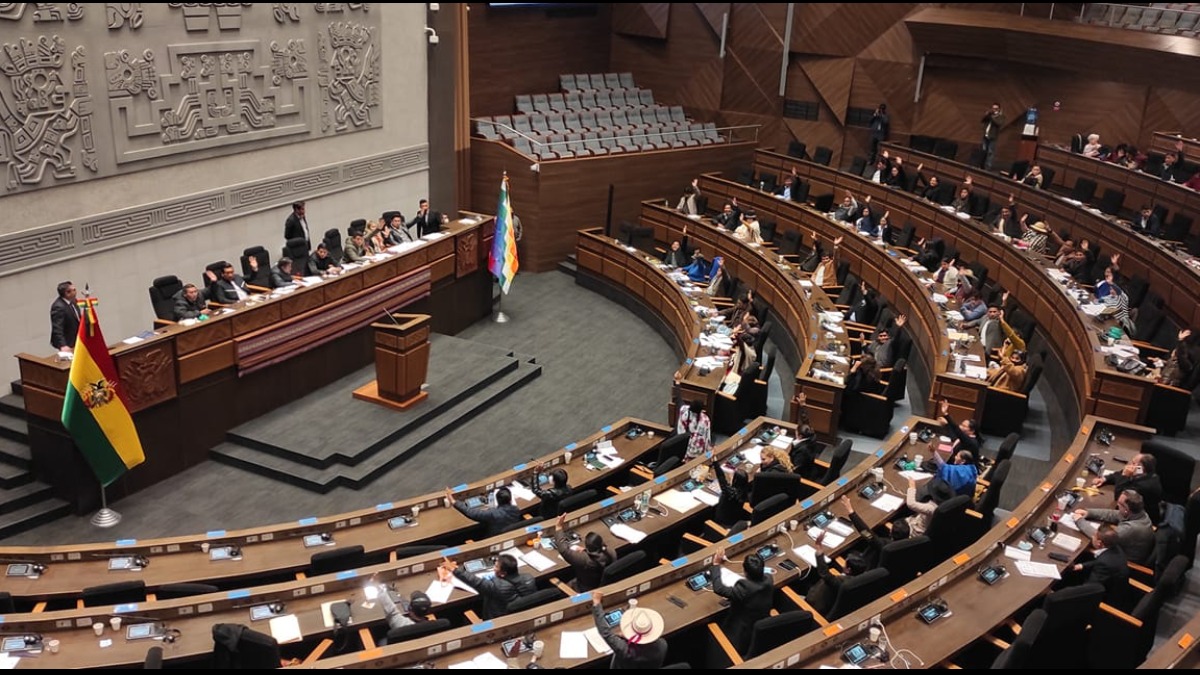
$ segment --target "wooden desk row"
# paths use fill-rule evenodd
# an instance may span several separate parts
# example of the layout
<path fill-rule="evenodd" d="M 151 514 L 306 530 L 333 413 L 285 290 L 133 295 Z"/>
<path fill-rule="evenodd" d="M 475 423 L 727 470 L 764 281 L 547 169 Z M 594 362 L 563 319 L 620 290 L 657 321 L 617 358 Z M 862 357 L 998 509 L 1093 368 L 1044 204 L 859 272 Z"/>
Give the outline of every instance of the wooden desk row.
<path fill-rule="evenodd" d="M 44 547 L 0 547 L 0 559 L 45 563 L 49 568 L 40 578 L 6 577 L 5 588 L 16 599 L 27 602 L 78 598 L 85 587 L 137 578 L 145 582 L 150 592 L 165 584 L 192 582 L 253 584 L 306 569 L 316 548 L 305 548 L 303 540 L 306 535 L 330 533 L 338 546 L 362 545 L 367 553 L 384 553 L 398 547 L 420 544 L 461 542 L 477 525 L 444 503 L 441 489 L 427 494 L 343 513 L 236 531 L 218 530 L 196 535 L 147 540 L 123 540 L 111 543 Z M 576 489 L 601 488 L 623 474 L 629 465 L 654 452 L 671 429 L 642 420 L 625 418 L 541 458 L 547 470 L 560 466 L 567 471 L 570 484 Z M 460 499 L 487 494 L 495 488 L 531 478 L 536 468 L 532 461 L 479 481 L 453 488 Z M 577 459 L 565 465 L 565 453 L 576 451 L 577 456 L 605 438 L 611 440 L 625 462 L 625 466 L 593 472 Z M 139 571 L 108 571 L 110 557 L 141 555 L 150 558 L 150 565 Z M 212 562 L 202 548 L 217 547 L 233 545 L 241 549 L 241 559 Z M 387 522 L 397 516 L 410 514 L 415 506 L 420 508 L 419 527 L 391 529 Z M 625 434 L 635 427 L 651 432 L 629 440 Z M 538 500 L 522 506 L 527 511 L 536 511 Z"/>
<path fill-rule="evenodd" d="M 1105 364 L 1097 332 L 1101 325 L 1081 312 L 1062 286 L 1047 273 L 1045 264 L 1031 255 L 1012 246 L 973 221 L 958 216 L 911 194 L 896 190 L 810 162 L 800 162 L 791 157 L 760 151 L 756 153 L 756 170 L 788 175 L 795 166 L 802 180 L 811 182 L 813 193 L 831 192 L 839 196 L 849 190 L 861 200 L 866 195 L 872 196 L 873 203 L 891 212 L 893 223 L 913 222 L 919 237 L 940 237 L 968 258 L 972 257 L 988 268 L 989 278 L 1010 292 L 1024 310 L 1031 314 L 1064 365 L 1076 395 L 1081 415 L 1094 414 L 1136 424 L 1143 420 L 1155 385 L 1153 379 L 1133 376 L 1115 370 Z M 802 205 L 781 202 L 780 209 L 803 214 L 807 209 Z M 819 217 L 810 214 L 809 221 L 815 222 Z"/>
<path fill-rule="evenodd" d="M 1176 669 L 1180 670 L 1200 668 L 1200 614 L 1197 614 L 1174 634 L 1153 651 L 1139 669 Z"/>
<path fill-rule="evenodd" d="M 1127 457 L 1138 451 L 1141 441 L 1153 436 L 1153 430 L 1088 415 L 1067 452 L 1054 465 L 1043 483 L 1022 501 L 1007 520 L 995 524 L 983 537 L 954 557 L 888 595 L 844 617 L 820 633 L 811 634 L 745 663 L 742 668 L 814 668 L 840 665 L 841 649 L 857 641 L 866 641 L 869 620 L 878 617 L 887 630 L 893 655 L 897 649 L 909 650 L 928 668 L 936 667 L 1000 624 L 1050 588 L 1050 579 L 1022 576 L 1003 554 L 1003 544 L 1016 546 L 1032 527 L 1045 525 L 1058 506 L 1057 496 L 1073 487 L 1091 453 L 1110 458 L 1118 453 Z M 954 615 L 929 626 L 915 616 L 914 609 L 935 596 L 945 600 Z M 1000 562 L 1009 569 L 1008 576 L 990 588 L 976 576 L 981 567 Z M 1058 547 L 1030 551 L 1033 562 L 1055 564 L 1061 571 L 1067 564 L 1051 560 L 1046 556 Z M 1117 437 L 1109 447 L 1094 440 L 1101 429 L 1112 429 Z M 1111 503 L 1111 491 L 1091 503 Z M 1087 547 L 1085 543 L 1068 555 L 1078 557 Z M 1085 537 L 1064 527 L 1061 531 L 1086 541 Z"/>
<path fill-rule="evenodd" d="M 1121 274 L 1145 278 L 1152 289 L 1163 298 L 1165 308 L 1184 326 L 1200 325 L 1200 269 L 1188 264 L 1189 255 L 1175 252 L 1154 239 L 1140 234 L 1102 214 L 1074 204 L 1048 189 L 1039 189 L 956 162 L 888 143 L 881 146 L 895 156 L 903 158 L 906 171 L 913 171 L 923 162 L 926 176 L 937 175 L 949 189 L 957 189 L 966 175 L 972 178 L 974 190 L 988 195 L 993 203 L 1006 203 L 1010 194 L 1015 195 L 1020 212 L 1040 214 L 1054 231 L 1066 229 L 1078 237 L 1086 237 L 1101 247 L 1101 255 L 1106 257 L 1115 252 L 1122 253 Z M 1043 166 L 1056 168 L 1056 177 L 1062 177 L 1065 169 L 1055 164 L 1055 158 L 1065 162 L 1078 160 L 1104 165 L 1110 171 L 1130 172 L 1096 160 L 1066 153 L 1067 157 L 1061 155 L 1063 151 L 1042 145 L 1038 160 Z M 1128 195 L 1126 202 L 1139 209 L 1142 203 L 1157 204 L 1152 198 L 1131 202 Z M 1189 213 L 1200 214 L 1200 208 L 1193 204 Z M 1175 186 L 1168 186 L 1174 190 L 1191 191 Z M 1146 175 L 1147 180 L 1163 183 Z"/>
<path fill-rule="evenodd" d="M 60 639 L 61 653 L 20 660 L 20 668 L 117 667 L 141 663 L 150 642 L 127 640 L 106 630 L 103 637 L 112 639 L 113 644 L 104 648 L 92 631 L 92 624 L 123 615 L 128 623 L 160 620 L 181 633 L 174 643 L 164 645 L 164 659 L 177 661 L 207 655 L 212 649 L 211 625 L 228 622 L 248 624 L 249 607 L 277 601 L 286 604 L 286 613 L 296 614 L 305 640 L 321 639 L 333 631 L 322 622 L 320 607 L 330 601 L 348 600 L 352 603 L 355 629 L 378 625 L 383 617 L 380 607 L 364 608 L 363 588 L 369 580 L 392 584 L 396 591 L 407 597 L 413 590 L 425 590 L 436 580 L 436 568 L 444 556 L 463 562 L 526 546 L 526 541 L 543 529 L 542 523 L 481 541 L 450 546 L 437 552 L 392 560 L 388 563 L 282 583 L 173 600 L 4 616 L 5 632 L 41 634 L 44 640 Z M 603 527 L 601 519 L 632 507 L 645 491 L 655 495 L 683 484 L 700 459 L 692 464 L 651 480 L 626 492 L 609 496 L 569 514 L 568 526 L 581 530 Z M 718 459 L 727 458 L 765 428 L 779 424 L 761 417 L 713 452 Z M 665 516 L 643 520 L 645 530 L 664 531 L 691 516 L 668 509 Z M 472 595 L 455 589 L 446 603 L 435 605 L 435 613 L 459 612 L 472 602 Z M 544 580 L 568 568 L 558 559 L 554 567 L 535 574 Z M 471 634 L 488 638 L 489 623 L 471 629 Z M 609 533 L 606 537 L 616 548 L 632 549 Z M 427 522 L 423 511 L 415 530 L 420 530 Z M 569 466 L 583 464 L 577 456 Z M 507 482 L 494 481 L 493 487 Z M 256 629 L 267 630 L 258 623 Z"/>
<path fill-rule="evenodd" d="M 433 330 L 454 333 L 490 312 L 490 279 L 485 265 L 493 218 L 472 213 L 446 226 L 444 236 L 312 286 L 265 300 L 254 296 L 235 306 L 235 310 L 189 326 L 177 325 L 157 329 L 152 336 L 133 344 L 118 343 L 109 347 L 146 454 L 146 461 L 109 488 L 110 500 L 141 489 L 206 460 L 209 449 L 222 441 L 227 430 L 295 400 L 373 361 L 372 322 L 384 311 L 405 307 L 433 315 Z M 48 357 L 20 353 L 19 360 L 35 474 L 84 513 L 99 496 L 98 484 L 61 425 L 60 414 L 71 363 Z"/>

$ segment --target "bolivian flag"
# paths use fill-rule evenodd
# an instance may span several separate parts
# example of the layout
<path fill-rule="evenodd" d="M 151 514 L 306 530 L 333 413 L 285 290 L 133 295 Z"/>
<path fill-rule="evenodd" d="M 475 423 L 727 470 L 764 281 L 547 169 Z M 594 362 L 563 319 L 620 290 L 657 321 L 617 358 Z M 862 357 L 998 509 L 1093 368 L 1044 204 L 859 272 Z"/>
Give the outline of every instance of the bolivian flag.
<path fill-rule="evenodd" d="M 507 294 L 518 269 L 518 259 L 514 219 L 508 190 L 509 180 L 506 173 L 502 180 L 498 205 L 495 220 L 495 232 L 492 249 L 489 256 L 489 270 L 496 278 L 503 293 Z"/>
<path fill-rule="evenodd" d="M 62 412 L 62 422 L 89 463 L 103 486 L 108 486 L 126 471 L 145 461 L 144 453 L 95 312 L 94 299 L 85 300 Z"/>

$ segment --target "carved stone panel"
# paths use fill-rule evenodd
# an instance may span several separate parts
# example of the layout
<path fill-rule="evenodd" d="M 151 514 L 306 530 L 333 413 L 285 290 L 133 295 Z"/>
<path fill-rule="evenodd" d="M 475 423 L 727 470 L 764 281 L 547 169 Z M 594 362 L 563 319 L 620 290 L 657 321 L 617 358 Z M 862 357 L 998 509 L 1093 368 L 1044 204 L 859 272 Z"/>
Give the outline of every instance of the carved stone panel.
<path fill-rule="evenodd" d="M 321 132 L 338 132 L 375 126 L 379 123 L 379 114 L 372 118 L 372 111 L 380 105 L 381 98 L 380 85 L 381 65 L 378 37 L 375 29 L 355 22 L 333 22 L 318 37 L 320 68 L 317 79 L 321 92 Z"/>

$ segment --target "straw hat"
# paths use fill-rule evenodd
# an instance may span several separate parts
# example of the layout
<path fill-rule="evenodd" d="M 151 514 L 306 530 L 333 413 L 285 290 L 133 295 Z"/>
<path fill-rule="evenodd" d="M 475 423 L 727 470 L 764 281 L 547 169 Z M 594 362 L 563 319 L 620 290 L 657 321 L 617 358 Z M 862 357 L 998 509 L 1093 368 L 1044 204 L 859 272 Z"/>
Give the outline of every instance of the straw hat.
<path fill-rule="evenodd" d="M 632 610 L 624 612 L 621 618 L 620 625 L 621 634 L 632 644 L 647 645 L 660 638 L 664 630 L 664 620 L 660 613 L 654 610 L 639 607 Z"/>
<path fill-rule="evenodd" d="M 1049 230 L 1048 226 L 1042 221 L 1038 221 L 1031 226 L 1033 230 L 1043 234 L 1048 234 Z"/>

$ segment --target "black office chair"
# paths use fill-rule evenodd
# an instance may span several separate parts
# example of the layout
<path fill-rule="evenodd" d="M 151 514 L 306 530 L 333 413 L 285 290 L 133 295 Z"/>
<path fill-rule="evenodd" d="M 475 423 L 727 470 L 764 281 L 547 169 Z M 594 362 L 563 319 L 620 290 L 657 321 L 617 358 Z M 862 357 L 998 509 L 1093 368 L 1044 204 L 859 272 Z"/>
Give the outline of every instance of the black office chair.
<path fill-rule="evenodd" d="M 1071 198 L 1082 203 L 1087 204 L 1091 201 L 1095 194 L 1097 187 L 1096 181 L 1085 177 L 1078 177 L 1071 194 Z"/>
<path fill-rule="evenodd" d="M 1160 582 L 1141 598 L 1129 612 L 1127 616 L 1109 611 L 1103 606 L 1095 614 L 1088 636 L 1087 655 L 1089 668 L 1134 670 L 1143 662 L 1153 646 L 1159 618 L 1163 607 L 1181 582 L 1189 566 L 1186 556 L 1179 555 L 1170 562 Z"/>
<path fill-rule="evenodd" d="M 798 178 L 794 180 L 791 196 L 794 202 L 805 203 L 808 199 L 811 188 L 811 184 L 806 182 L 800 181 Z"/>
<path fill-rule="evenodd" d="M 501 533 L 514 532 L 512 531 L 524 530 L 529 527 L 540 523 L 544 521 L 544 518 L 540 516 L 536 516 L 531 518 L 520 520 L 501 530 Z"/>
<path fill-rule="evenodd" d="M 824 146 L 819 146 L 814 150 L 813 162 L 825 166 L 829 166 L 832 159 L 833 150 Z"/>
<path fill-rule="evenodd" d="M 789 142 L 787 154 L 792 157 L 802 160 L 807 159 L 807 147 L 805 143 L 795 140 Z"/>
<path fill-rule="evenodd" d="M 328 252 L 330 258 L 334 260 L 335 264 L 340 264 L 344 254 L 341 232 L 336 228 L 331 228 L 326 231 L 322 240 Z"/>
<path fill-rule="evenodd" d="M 355 545 L 316 553 L 311 556 L 308 576 L 318 576 L 363 567 L 367 563 L 364 546 L 360 545 Z"/>
<path fill-rule="evenodd" d="M 935 138 L 925 135 L 912 135 L 910 138 L 910 148 L 922 153 L 932 154 L 935 143 Z"/>
<path fill-rule="evenodd" d="M 1185 504 L 1188 500 L 1191 493 L 1191 478 L 1197 461 L 1187 453 L 1154 440 L 1149 440 L 1142 443 L 1142 452 L 1153 456 L 1157 464 L 1156 472 L 1160 477 L 1163 490 L 1162 501 L 1166 503 Z"/>
<path fill-rule="evenodd" d="M 511 614 L 519 612 L 557 600 L 565 596 L 558 588 L 553 586 L 548 588 L 540 590 L 528 595 L 516 598 L 507 605 L 507 613 Z"/>
<path fill-rule="evenodd" d="M 1187 419 L 1192 407 L 1192 391 L 1160 383 L 1156 383 L 1152 392 L 1144 425 L 1156 429 L 1159 434 L 1166 436 L 1174 436 L 1187 426 Z"/>
<path fill-rule="evenodd" d="M 1063 645 L 1086 645 L 1088 627 L 1092 624 L 1105 594 L 1105 588 L 1096 582 L 1065 588 L 1046 595 L 1042 607 L 1048 615 L 1037 640 L 1030 646 L 1029 661 L 1030 666 L 1043 666 L 1053 668 L 1073 668 L 1082 666 L 1085 656 L 1081 650 L 1063 649 Z"/>
<path fill-rule="evenodd" d="M 1117 216 L 1123 207 L 1126 196 L 1124 192 L 1114 188 L 1106 188 L 1103 193 L 1099 203 L 1098 208 L 1101 212 L 1111 216 Z"/>
<path fill-rule="evenodd" d="M 176 275 L 168 275 L 154 279 L 149 289 L 149 293 L 155 315 L 159 319 L 167 321 L 174 321 L 174 295 L 183 289 L 183 282 Z"/>
<path fill-rule="evenodd" d="M 785 495 L 793 501 L 797 501 L 805 499 L 816 493 L 820 488 L 811 481 L 804 482 L 804 477 L 796 473 L 774 472 L 759 472 L 752 483 L 749 504 L 754 507 L 777 495 Z"/>
<path fill-rule="evenodd" d="M 863 176 L 866 166 L 866 158 L 859 156 L 857 156 L 852 158 L 848 173 L 849 173 L 855 176 Z"/>
<path fill-rule="evenodd" d="M 772 650 L 800 636 L 814 631 L 818 626 L 811 613 L 803 610 L 795 610 L 758 620 L 754 624 L 750 643 L 745 654 L 745 658 L 753 658 Z"/>
<path fill-rule="evenodd" d="M 675 433 L 662 442 L 659 446 L 656 458 L 653 462 L 648 464 L 648 468 L 653 469 L 664 461 L 669 457 L 676 456 L 682 458 L 686 453 L 688 443 L 690 439 L 690 435 L 685 433 Z"/>
<path fill-rule="evenodd" d="M 842 439 L 840 443 L 836 446 L 826 468 L 825 472 L 817 482 L 823 485 L 828 486 L 839 477 L 849 457 L 853 443 L 852 439 Z"/>
<path fill-rule="evenodd" d="M 219 592 L 220 589 L 216 586 L 210 584 L 198 583 L 174 583 L 160 586 L 155 590 L 155 595 L 158 600 L 167 600 L 207 594 Z"/>
<path fill-rule="evenodd" d="M 636 550 L 626 555 L 623 555 L 615 562 L 605 567 L 601 579 L 600 585 L 604 586 L 627 578 L 640 571 L 644 565 L 647 558 L 645 551 L 641 550 Z"/>
<path fill-rule="evenodd" d="M 139 579 L 124 581 L 84 588 L 81 595 L 84 607 L 95 607 L 112 605 L 144 602 L 146 598 L 146 587 L 144 581 Z"/>
<path fill-rule="evenodd" d="M 15 614 L 16 612 L 15 604 L 10 592 L 0 591 L 0 615 Z"/>
<path fill-rule="evenodd" d="M 309 245 L 307 240 L 303 238 L 294 238 L 287 241 L 282 250 L 282 256 L 290 258 L 293 262 L 292 269 L 294 275 L 303 276 L 308 276 L 308 262 L 310 254 Z"/>
<path fill-rule="evenodd" d="M 144 670 L 155 669 L 163 669 L 163 648 L 160 646 L 154 646 L 149 648 L 145 657 L 143 668 Z"/>
<path fill-rule="evenodd" d="M 886 544 L 880 551 L 878 566 L 889 570 L 894 586 L 902 586 L 933 567 L 938 561 L 933 556 L 933 545 L 927 536 L 921 536 L 898 540 Z"/>
<path fill-rule="evenodd" d="M 777 494 L 764 500 L 757 505 L 753 507 L 750 519 L 750 525 L 757 525 L 783 512 L 789 508 L 795 503 L 795 499 L 786 494 Z"/>
<path fill-rule="evenodd" d="M 939 505 L 930 519 L 926 532 L 934 548 L 934 555 L 940 558 L 946 558 L 961 550 L 974 539 L 978 532 L 976 519 L 966 513 L 972 504 L 971 498 L 966 495 L 957 495 Z"/>
<path fill-rule="evenodd" d="M 200 276 L 203 281 L 203 287 L 207 288 L 213 285 L 216 279 L 220 279 L 222 274 L 222 270 L 227 263 L 224 261 L 218 261 L 208 264 L 205 268 L 205 272 Z M 209 278 L 208 273 L 212 273 L 213 277 L 212 279 Z"/>
<path fill-rule="evenodd" d="M 991 527 L 996 509 L 999 504 L 1001 490 L 1008 477 L 1011 465 L 1011 460 L 1004 460 L 994 465 L 988 484 L 979 500 L 973 509 L 983 515 L 981 527 L 985 530 Z"/>
<path fill-rule="evenodd" d="M 593 489 L 586 489 L 575 493 L 563 499 L 559 503 L 559 508 L 561 513 L 569 513 L 597 501 L 599 495 L 597 490 Z"/>
<path fill-rule="evenodd" d="M 212 667 L 219 670 L 236 669 L 278 669 L 281 665 L 279 645 L 272 636 L 252 630 L 243 625 L 218 623 L 211 627 L 214 641 Z"/>
<path fill-rule="evenodd" d="M 271 264 L 270 255 L 263 246 L 254 246 L 245 249 L 240 259 L 242 274 L 247 284 L 263 287 L 270 287 L 270 272 Z M 256 259 L 258 266 L 258 272 L 252 270 L 249 263 L 251 257 Z"/>
<path fill-rule="evenodd" d="M 425 555 L 443 550 L 445 546 L 437 544 L 416 544 L 398 547 L 394 550 L 397 560 L 402 560 L 407 558 Z"/>
<path fill-rule="evenodd" d="M 1010 642 L 1008 647 L 998 655 L 989 668 L 993 670 L 1018 669 L 1025 669 L 1029 665 L 1029 656 L 1032 645 L 1037 642 L 1048 615 L 1045 610 L 1039 608 L 1030 613 L 1021 626 L 1020 632 L 1015 639 Z"/>
<path fill-rule="evenodd" d="M 875 600 L 880 598 L 893 587 L 888 569 L 878 567 L 845 579 L 839 587 L 829 611 L 824 618 L 831 622 L 856 610 Z"/>
<path fill-rule="evenodd" d="M 435 620 L 420 621 L 406 626 L 389 629 L 384 638 L 380 641 L 380 645 L 396 644 L 408 640 L 413 640 L 446 630 L 451 627 L 451 622 L 443 617 Z"/>
<path fill-rule="evenodd" d="M 652 474 L 655 478 L 662 476 L 670 472 L 682 464 L 682 458 L 677 456 L 671 456 L 660 463 L 653 469 Z"/>
<path fill-rule="evenodd" d="M 959 147 L 957 142 L 946 139 L 936 139 L 933 149 L 933 154 L 944 159 L 956 160 Z"/>
<path fill-rule="evenodd" d="M 815 196 L 812 203 L 814 209 L 821 213 L 827 213 L 832 211 L 835 198 L 834 193 L 826 193 Z"/>
<path fill-rule="evenodd" d="M 760 234 L 763 240 L 768 244 L 773 243 L 776 235 L 777 227 L 777 222 L 772 220 L 762 220 L 760 223 Z"/>

